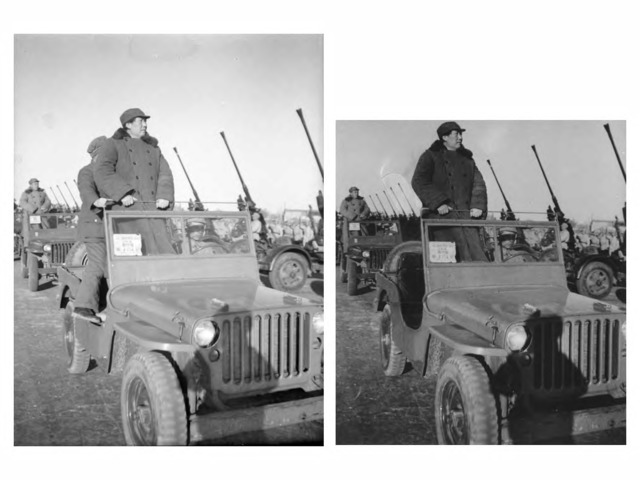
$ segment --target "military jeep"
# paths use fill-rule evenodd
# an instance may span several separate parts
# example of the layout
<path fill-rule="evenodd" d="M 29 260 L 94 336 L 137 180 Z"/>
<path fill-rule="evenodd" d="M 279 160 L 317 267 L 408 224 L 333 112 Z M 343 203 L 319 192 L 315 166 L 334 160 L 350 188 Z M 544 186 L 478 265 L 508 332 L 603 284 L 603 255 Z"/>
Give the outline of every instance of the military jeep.
<path fill-rule="evenodd" d="M 100 322 L 73 314 L 73 306 L 83 275 L 83 265 L 59 266 L 59 306 L 63 308 L 64 342 L 68 371 L 73 374 L 85 373 L 95 362 L 109 374 L 122 374 L 121 409 L 125 440 L 128 445 L 180 445 L 197 443 L 238 433 L 322 418 L 323 384 L 323 307 L 305 299 L 265 287 L 260 282 L 248 214 L 244 212 L 159 212 L 105 211 L 105 223 L 109 290 L 104 299 L 106 306 L 98 315 Z M 205 234 L 194 235 L 192 225 L 206 225 Z"/>
<path fill-rule="evenodd" d="M 396 219 L 386 219 L 351 221 L 344 219 L 344 226 L 342 230 L 341 282 L 347 283 L 347 293 L 352 296 L 357 294 L 358 286 L 361 281 L 375 286 L 376 272 L 381 269 L 389 252 L 397 245 L 401 243 L 403 238 L 401 230 L 400 221 Z"/>
<path fill-rule="evenodd" d="M 78 215 L 71 213 L 61 213 L 31 214 L 24 212 L 21 232 L 22 236 L 21 251 L 22 277 L 27 278 L 30 291 L 34 292 L 39 289 L 39 280 L 43 277 L 55 277 L 57 273 L 57 267 L 63 264 L 68 253 L 74 244 L 77 230 Z"/>
<path fill-rule="evenodd" d="M 388 376 L 399 376 L 411 367 L 423 376 L 435 379 L 435 416 L 438 444 L 534 443 L 543 438 L 569 437 L 574 434 L 626 425 L 626 315 L 623 309 L 568 291 L 557 224 L 548 222 L 445 220 L 422 218 L 422 240 L 403 243 L 390 252 L 382 272 L 377 273 L 376 309 L 383 371 Z M 460 243 L 475 241 L 477 255 L 469 255 L 470 249 Z"/>

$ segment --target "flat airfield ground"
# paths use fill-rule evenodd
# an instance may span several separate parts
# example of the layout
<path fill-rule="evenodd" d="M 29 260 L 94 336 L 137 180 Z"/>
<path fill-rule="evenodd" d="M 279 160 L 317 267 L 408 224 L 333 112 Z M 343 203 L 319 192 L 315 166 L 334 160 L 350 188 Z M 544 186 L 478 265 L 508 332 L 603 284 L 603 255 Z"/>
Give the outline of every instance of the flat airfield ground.
<path fill-rule="evenodd" d="M 20 261 L 15 261 L 14 266 L 14 444 L 21 446 L 116 446 L 125 444 L 120 412 L 120 397 L 121 375 L 108 375 L 99 365 L 83 375 L 71 375 L 66 371 L 61 310 L 57 308 L 55 298 L 58 289 L 51 280 L 41 280 L 39 292 L 29 292 L 26 279 L 21 278 Z M 323 445 L 323 421 L 315 421 L 260 431 L 231 435 L 218 440 L 201 443 L 208 445 Z M 323 278 L 310 278 L 298 295 L 323 303 Z"/>
<path fill-rule="evenodd" d="M 336 375 L 336 443 L 346 445 L 414 445 L 437 444 L 434 409 L 434 396 L 436 380 L 422 378 L 415 370 L 411 370 L 398 377 L 387 377 L 382 373 L 378 336 L 378 326 L 374 321 L 373 302 L 376 290 L 361 284 L 357 295 L 349 296 L 346 292 L 346 285 L 340 281 L 339 266 L 336 272 Z M 552 438 L 543 442 L 553 444 L 626 444 L 626 427 L 562 438 Z M 605 301 L 620 306 L 625 306 L 612 293 Z"/>

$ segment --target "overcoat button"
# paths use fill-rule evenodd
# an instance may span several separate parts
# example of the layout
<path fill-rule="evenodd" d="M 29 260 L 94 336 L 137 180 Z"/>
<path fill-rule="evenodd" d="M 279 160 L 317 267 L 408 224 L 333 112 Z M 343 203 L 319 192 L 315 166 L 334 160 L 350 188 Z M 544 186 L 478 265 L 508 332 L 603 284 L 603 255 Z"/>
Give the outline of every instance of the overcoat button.
<path fill-rule="evenodd" d="M 150 153 L 150 150 L 147 149 L 147 153 Z"/>
<path fill-rule="evenodd" d="M 152 166 L 152 164 L 153 163 L 149 162 L 149 165 Z"/>
<path fill-rule="evenodd" d="M 130 152 L 132 152 L 132 149 L 129 149 Z"/>
<path fill-rule="evenodd" d="M 136 165 L 136 162 L 134 160 L 133 165 Z"/>
<path fill-rule="evenodd" d="M 151 191 L 151 194 L 153 195 L 156 193 L 153 191 Z"/>
<path fill-rule="evenodd" d="M 155 178 L 152 176 L 149 178 L 152 180 Z"/>
<path fill-rule="evenodd" d="M 137 177 L 136 175 L 136 179 L 139 179 L 138 175 Z"/>

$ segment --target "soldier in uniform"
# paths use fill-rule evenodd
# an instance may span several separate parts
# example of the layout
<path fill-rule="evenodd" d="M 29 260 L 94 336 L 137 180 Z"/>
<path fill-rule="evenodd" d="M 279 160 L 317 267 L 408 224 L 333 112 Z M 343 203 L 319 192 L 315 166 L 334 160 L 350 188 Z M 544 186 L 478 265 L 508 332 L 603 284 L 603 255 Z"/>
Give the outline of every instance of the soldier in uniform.
<path fill-rule="evenodd" d="M 364 220 L 370 215 L 370 210 L 364 198 L 359 196 L 359 188 L 353 185 L 349 190 L 349 196 L 344 199 L 343 200 L 340 207 L 340 214 L 349 221 L 357 221 Z"/>
<path fill-rule="evenodd" d="M 51 202 L 44 189 L 39 188 L 39 180 L 36 178 L 30 178 L 29 183 L 30 187 L 23 192 L 20 199 L 20 205 L 22 209 L 30 214 L 38 214 L 47 213 L 51 207 Z"/>
<path fill-rule="evenodd" d="M 106 140 L 100 149 L 94 165 L 94 177 L 101 197 L 114 199 L 118 204 L 112 209 L 147 210 L 168 210 L 174 200 L 174 184 L 171 170 L 158 146 L 158 140 L 147 134 L 147 115 L 139 108 L 132 108 L 125 111 L 120 117 L 121 128 L 118 128 L 112 137 Z M 118 233 L 139 233 L 143 240 L 143 251 L 145 255 L 176 253 L 171 243 L 166 224 L 162 219 L 136 219 L 126 222 L 120 222 Z"/>
<path fill-rule="evenodd" d="M 79 171 L 77 184 L 80 194 L 82 205 L 79 216 L 77 239 L 85 243 L 88 260 L 75 301 L 74 315 L 97 325 L 103 321 L 96 314 L 99 310 L 100 287 L 106 275 L 106 250 L 103 220 L 104 209 L 110 200 L 100 196 L 93 175 L 93 164 L 100 148 L 106 140 L 105 135 L 92 140 L 87 150 L 91 157 L 91 162 Z"/>
<path fill-rule="evenodd" d="M 445 122 L 437 128 L 438 139 L 419 158 L 411 183 L 414 190 L 422 202 L 423 206 L 429 210 L 428 218 L 456 219 L 485 218 L 487 209 L 487 195 L 485 182 L 474 161 L 471 152 L 462 145 L 462 134 L 465 130 L 455 122 Z M 484 252 L 480 238 L 479 229 L 466 227 L 444 227 L 434 231 L 434 240 L 455 242 L 462 261 L 486 261 L 487 257 Z"/>

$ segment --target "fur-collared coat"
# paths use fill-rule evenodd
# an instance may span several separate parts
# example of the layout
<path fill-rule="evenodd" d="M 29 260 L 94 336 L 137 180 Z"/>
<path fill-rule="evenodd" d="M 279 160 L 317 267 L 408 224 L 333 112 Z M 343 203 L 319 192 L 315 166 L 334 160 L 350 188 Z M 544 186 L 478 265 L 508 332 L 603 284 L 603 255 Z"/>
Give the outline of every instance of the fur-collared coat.
<path fill-rule="evenodd" d="M 348 196 L 342 202 L 340 208 L 340 214 L 350 221 L 364 220 L 369 216 L 370 210 L 364 198 L 359 196 L 355 198 Z"/>
<path fill-rule="evenodd" d="M 485 182 L 472 157 L 472 152 L 461 146 L 458 150 L 452 151 L 447 150 L 442 141 L 437 139 L 422 155 L 418 161 L 411 183 L 414 190 L 422 202 L 423 207 L 430 209 L 427 218 L 470 219 L 470 210 L 474 208 L 481 209 L 485 218 L 487 211 L 487 195 Z M 434 240 L 438 241 L 455 242 L 459 261 L 487 261 L 478 228 L 460 227 L 448 227 L 433 230 Z M 445 203 L 455 210 L 445 215 L 438 215 L 437 208 Z"/>
<path fill-rule="evenodd" d="M 48 212 L 51 207 L 51 202 L 48 196 L 44 190 L 40 188 L 36 190 L 29 188 L 23 192 L 20 199 L 20 205 L 24 210 L 30 214 L 39 214 Z"/>
<path fill-rule="evenodd" d="M 95 242 L 104 241 L 103 210 L 93 205 L 94 202 L 100 198 L 94 178 L 93 173 L 93 166 L 90 162 L 79 171 L 77 184 L 80 194 L 82 205 L 79 215 L 77 238 L 78 240 L 88 242 Z"/>
<path fill-rule="evenodd" d="M 423 153 L 418 161 L 411 183 L 414 190 L 422 202 L 423 207 L 430 209 L 429 217 L 436 218 L 470 218 L 468 210 L 475 208 L 482 210 L 484 216 L 487 211 L 487 194 L 485 182 L 472 157 L 472 152 L 461 146 L 457 151 L 448 151 L 441 140 L 437 140 Z M 454 209 L 465 211 L 458 213 L 453 213 L 443 216 L 438 215 L 436 209 L 445 203 Z"/>
<path fill-rule="evenodd" d="M 132 139 L 125 130 L 120 127 L 111 138 L 107 139 L 99 151 L 93 168 L 95 182 L 98 187 L 100 197 L 119 201 L 128 194 L 132 195 L 138 200 L 135 204 L 128 208 L 132 210 L 156 210 L 155 203 L 158 198 L 174 203 L 174 186 L 172 172 L 167 162 L 158 147 L 158 141 L 153 137 L 147 135 L 139 139 Z M 121 206 L 114 206 L 114 210 L 126 208 Z"/>

